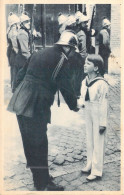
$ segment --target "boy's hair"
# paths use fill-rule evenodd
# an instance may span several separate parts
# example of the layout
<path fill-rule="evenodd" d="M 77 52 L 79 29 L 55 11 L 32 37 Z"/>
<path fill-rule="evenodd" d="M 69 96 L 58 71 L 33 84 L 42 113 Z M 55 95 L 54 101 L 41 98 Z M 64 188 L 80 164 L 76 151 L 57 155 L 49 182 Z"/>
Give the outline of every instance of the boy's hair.
<path fill-rule="evenodd" d="M 101 56 L 97 54 L 88 54 L 87 59 L 89 61 L 93 63 L 95 67 L 96 65 L 98 68 L 99 73 L 103 76 L 104 74 L 104 62 Z"/>

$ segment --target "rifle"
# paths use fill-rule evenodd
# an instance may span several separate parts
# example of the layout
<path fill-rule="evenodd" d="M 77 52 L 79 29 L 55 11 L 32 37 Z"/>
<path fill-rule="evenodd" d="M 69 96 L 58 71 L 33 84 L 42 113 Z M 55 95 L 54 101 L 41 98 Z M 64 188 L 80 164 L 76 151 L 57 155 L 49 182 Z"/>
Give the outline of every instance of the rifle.
<path fill-rule="evenodd" d="M 33 4 L 33 7 L 31 19 L 31 30 L 30 43 L 30 49 L 32 55 L 34 49 L 33 40 L 33 35 L 34 21 L 34 14 L 36 10 L 36 4 Z"/>
<path fill-rule="evenodd" d="M 91 41 L 92 43 L 91 37 L 95 36 L 96 34 L 96 33 L 93 35 L 91 35 L 91 31 L 93 26 L 93 22 L 95 11 L 95 6 L 94 4 L 93 8 L 91 20 L 89 31 L 87 33 L 87 41 L 86 39 L 87 45 L 87 52 L 91 54 L 91 53 L 95 53 L 95 48 L 92 46 Z"/>
<path fill-rule="evenodd" d="M 20 17 L 23 12 L 24 14 L 25 9 L 25 5 L 23 4 L 19 4 L 18 9 L 18 14 Z"/>
<path fill-rule="evenodd" d="M 93 20 L 95 12 L 95 6 L 94 4 L 93 8 L 91 20 L 90 27 L 90 31 L 91 31 L 93 24 Z"/>

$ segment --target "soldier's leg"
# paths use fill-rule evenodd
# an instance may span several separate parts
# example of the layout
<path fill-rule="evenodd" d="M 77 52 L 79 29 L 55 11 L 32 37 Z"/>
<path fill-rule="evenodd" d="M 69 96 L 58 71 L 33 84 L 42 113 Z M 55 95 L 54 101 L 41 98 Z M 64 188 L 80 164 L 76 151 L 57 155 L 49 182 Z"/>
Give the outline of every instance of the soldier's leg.
<path fill-rule="evenodd" d="M 13 94 L 16 88 L 16 78 L 18 71 L 18 67 L 14 64 L 13 68 L 12 69 L 12 90 Z"/>
<path fill-rule="evenodd" d="M 105 56 L 104 59 L 104 61 L 105 73 L 108 73 L 108 56 Z"/>
<path fill-rule="evenodd" d="M 101 55 L 102 59 L 103 57 L 104 65 L 104 72 L 107 73 L 108 73 L 108 56 L 106 55 Z"/>

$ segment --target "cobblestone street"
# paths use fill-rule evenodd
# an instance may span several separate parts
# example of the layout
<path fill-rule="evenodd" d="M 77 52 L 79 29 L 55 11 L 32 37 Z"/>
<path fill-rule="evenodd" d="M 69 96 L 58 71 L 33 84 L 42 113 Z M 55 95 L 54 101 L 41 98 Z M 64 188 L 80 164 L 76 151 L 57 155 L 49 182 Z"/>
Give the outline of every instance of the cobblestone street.
<path fill-rule="evenodd" d="M 85 166 L 86 162 L 86 145 L 85 124 L 83 111 L 79 111 L 78 113 L 72 112 L 68 108 L 62 99 L 59 109 L 57 106 L 57 102 L 55 101 L 51 109 L 52 113 L 52 124 L 48 126 L 49 154 L 49 167 L 50 173 L 54 178 L 54 182 L 63 186 L 64 186 L 65 191 L 121 191 L 121 163 L 120 159 L 121 157 L 120 138 L 121 138 L 120 123 L 120 75 L 107 75 L 106 78 L 110 85 L 110 89 L 108 111 L 109 115 L 108 123 L 108 127 L 106 135 L 106 143 L 105 158 L 103 176 L 100 180 L 89 182 L 86 180 L 87 174 L 81 173 L 81 169 Z M 32 176 L 30 170 L 26 168 L 26 161 L 24 156 L 21 138 L 18 126 L 15 115 L 6 111 L 7 105 L 11 96 L 10 85 L 8 79 L 5 82 L 5 109 L 4 140 L 4 191 L 34 191 Z"/>

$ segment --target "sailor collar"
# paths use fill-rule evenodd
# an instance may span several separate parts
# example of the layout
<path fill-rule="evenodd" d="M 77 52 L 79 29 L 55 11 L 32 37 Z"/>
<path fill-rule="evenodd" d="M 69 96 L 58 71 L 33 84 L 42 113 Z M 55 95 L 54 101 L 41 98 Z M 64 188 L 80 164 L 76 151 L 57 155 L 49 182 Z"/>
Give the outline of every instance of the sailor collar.
<path fill-rule="evenodd" d="M 88 75 L 86 78 L 86 86 L 89 87 L 93 85 L 93 84 L 99 80 L 103 80 L 104 81 L 108 84 L 107 80 L 102 77 L 96 77 L 90 81 L 88 78 Z"/>

